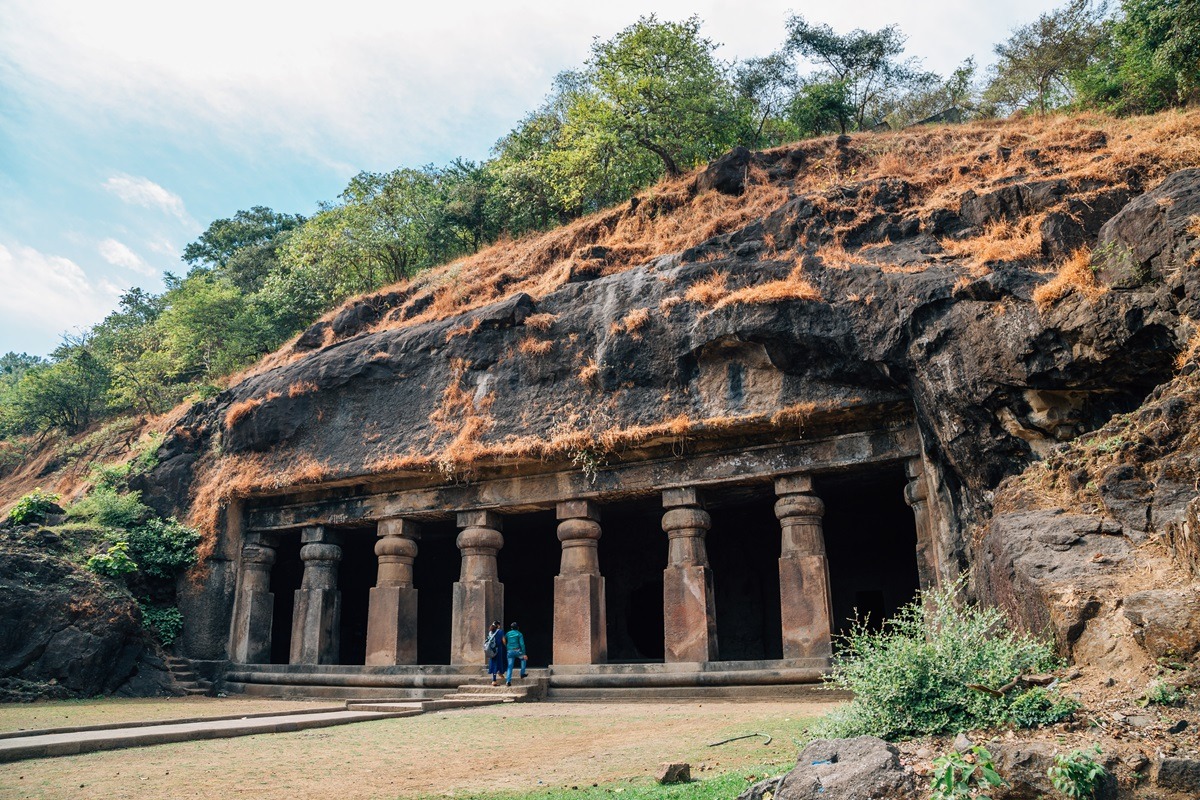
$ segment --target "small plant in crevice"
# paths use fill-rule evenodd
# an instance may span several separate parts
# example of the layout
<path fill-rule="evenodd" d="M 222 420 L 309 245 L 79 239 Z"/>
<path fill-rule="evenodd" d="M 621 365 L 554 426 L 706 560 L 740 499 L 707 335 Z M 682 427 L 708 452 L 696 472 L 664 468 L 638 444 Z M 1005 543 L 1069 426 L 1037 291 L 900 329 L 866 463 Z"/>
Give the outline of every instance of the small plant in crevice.
<path fill-rule="evenodd" d="M 1054 763 L 1047 771 L 1047 775 L 1055 789 L 1073 800 L 1082 800 L 1094 797 L 1103 782 L 1107 772 L 1104 766 L 1094 759 L 1103 753 L 1097 745 L 1088 751 L 1074 750 L 1069 753 L 1055 756 Z"/>
<path fill-rule="evenodd" d="M 1177 706 L 1182 704 L 1186 699 L 1185 691 L 1165 681 L 1159 680 L 1149 686 L 1138 704 L 1145 706 L 1151 705 L 1170 706 Z"/>
<path fill-rule="evenodd" d="M 114 541 L 106 551 L 91 556 L 85 564 L 86 568 L 97 574 L 116 580 L 123 580 L 137 572 L 138 565 L 130 556 L 128 543 L 124 541 Z"/>
<path fill-rule="evenodd" d="M 1035 686 L 1016 696 L 1009 706 L 1010 721 L 1018 727 L 1025 728 L 1043 727 L 1060 721 L 1070 716 L 1082 706 L 1074 697 L 1059 694 L 1046 688 Z"/>
<path fill-rule="evenodd" d="M 602 454 L 591 448 L 582 448 L 572 453 L 572 466 L 579 468 L 590 484 L 595 484 L 600 470 L 607 466 L 607 458 Z"/>
<path fill-rule="evenodd" d="M 990 796 L 985 793 L 1006 783 L 996 770 L 991 755 L 984 747 L 975 745 L 964 753 L 952 751 L 934 760 L 930 800 L 990 800 Z"/>
<path fill-rule="evenodd" d="M 44 491 L 40 487 L 21 497 L 9 512 L 8 520 L 15 525 L 45 521 L 47 514 L 61 512 L 58 503 L 60 496 L 54 493 Z"/>
<path fill-rule="evenodd" d="M 141 610 L 143 626 L 155 636 L 166 647 L 170 647 L 183 631 L 183 617 L 178 607 L 171 605 L 159 605 L 151 603 L 147 598 L 143 598 L 139 604 Z"/>

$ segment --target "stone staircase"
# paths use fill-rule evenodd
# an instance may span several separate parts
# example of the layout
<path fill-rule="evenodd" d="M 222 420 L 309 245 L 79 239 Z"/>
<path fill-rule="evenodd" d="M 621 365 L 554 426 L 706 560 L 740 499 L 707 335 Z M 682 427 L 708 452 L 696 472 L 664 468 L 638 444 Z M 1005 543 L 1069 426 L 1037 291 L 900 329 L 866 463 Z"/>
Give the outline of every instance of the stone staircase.
<path fill-rule="evenodd" d="M 164 661 L 176 684 L 187 695 L 210 695 L 213 690 L 213 684 L 209 681 L 202 679 L 196 672 L 188 659 L 171 655 L 164 657 Z"/>
<path fill-rule="evenodd" d="M 418 713 L 507 703 L 536 701 L 545 698 L 548 689 L 549 675 L 534 675 L 532 670 L 530 675 L 524 679 L 515 678 L 512 686 L 491 686 L 490 680 L 480 679 L 461 685 L 454 691 L 446 694 L 439 699 L 420 700 L 402 699 L 388 699 L 365 701 L 346 701 L 347 710 L 386 713 Z"/>

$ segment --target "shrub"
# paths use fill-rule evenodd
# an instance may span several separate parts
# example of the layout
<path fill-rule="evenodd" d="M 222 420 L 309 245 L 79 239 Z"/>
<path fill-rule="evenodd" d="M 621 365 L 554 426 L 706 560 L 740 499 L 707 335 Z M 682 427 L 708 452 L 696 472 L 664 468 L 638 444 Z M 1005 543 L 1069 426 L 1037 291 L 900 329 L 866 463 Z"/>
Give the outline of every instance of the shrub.
<path fill-rule="evenodd" d="M 150 514 L 150 509 L 140 502 L 140 492 L 121 492 L 106 484 L 99 484 L 88 495 L 71 506 L 67 513 L 71 518 L 91 520 L 107 527 L 129 529 L 141 523 Z"/>
<path fill-rule="evenodd" d="M 1058 694 L 1041 687 L 1034 687 L 1016 696 L 1012 701 L 1009 707 L 1010 720 L 1019 727 L 1040 727 L 1055 723 L 1069 716 L 1080 708 L 1080 703 L 1073 698 Z"/>
<path fill-rule="evenodd" d="M 33 491 L 21 497 L 10 511 L 8 519 L 14 524 L 21 524 L 44 521 L 48 514 L 61 510 L 58 505 L 60 495 L 44 491 L 40 488 L 35 488 Z"/>
<path fill-rule="evenodd" d="M 181 633 L 183 628 L 183 617 L 177 606 L 159 606 L 150 604 L 147 599 L 142 601 L 141 608 L 143 626 L 153 634 L 165 646 L 170 646 L 178 637 Z"/>
<path fill-rule="evenodd" d="M 122 579 L 138 570 L 138 564 L 129 556 L 129 544 L 124 541 L 118 541 L 111 544 L 107 552 L 94 555 L 85 563 L 86 568 L 100 575 L 114 579 Z"/>
<path fill-rule="evenodd" d="M 201 537 L 197 531 L 180 523 L 173 517 L 167 520 L 152 517 L 140 525 L 129 529 L 127 540 L 132 556 L 146 575 L 161 578 L 172 578 L 179 572 L 192 566 L 196 560 L 196 549 Z"/>
<path fill-rule="evenodd" d="M 1181 705 L 1185 699 L 1184 692 L 1172 684 L 1159 680 L 1150 686 L 1142 699 L 1142 705 L 1150 705 L 1173 706 Z"/>
<path fill-rule="evenodd" d="M 1023 673 L 1051 669 L 1059 664 L 1049 644 L 1014 630 L 1000 610 L 954 604 L 962 582 L 947 589 L 929 593 L 902 609 L 877 632 L 859 622 L 841 642 L 831 678 L 833 686 L 854 692 L 853 701 L 818 724 L 819 735 L 830 737 L 873 735 L 888 739 L 950 732 L 1014 722 L 1012 707 L 1019 699 L 1028 719 L 1034 710 L 1047 713 L 1037 695 L 1021 700 L 1028 694 L 998 696 L 968 689 L 968 683 L 998 688 Z"/>
<path fill-rule="evenodd" d="M 1090 752 L 1075 750 L 1068 754 L 1055 755 L 1054 764 L 1046 771 L 1055 789 L 1074 800 L 1094 797 L 1106 774 L 1105 768 L 1094 760 L 1092 755 L 1099 756 L 1102 752 L 1097 745 Z"/>
<path fill-rule="evenodd" d="M 974 798 L 988 799 L 982 792 L 1005 783 L 996 770 L 990 753 L 983 746 L 974 746 L 964 754 L 953 751 L 933 761 L 933 775 L 930 800 L 970 800 Z"/>

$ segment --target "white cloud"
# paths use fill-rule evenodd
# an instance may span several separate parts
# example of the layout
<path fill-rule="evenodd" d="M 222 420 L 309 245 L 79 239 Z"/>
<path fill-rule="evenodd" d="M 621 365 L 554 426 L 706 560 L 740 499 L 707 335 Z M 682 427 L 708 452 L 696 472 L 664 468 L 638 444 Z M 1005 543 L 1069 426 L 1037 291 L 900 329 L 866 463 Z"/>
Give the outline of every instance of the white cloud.
<path fill-rule="evenodd" d="M 109 263 L 149 277 L 154 277 L 158 275 L 158 271 L 145 262 L 142 258 L 125 244 L 115 239 L 109 238 L 98 243 L 98 250 L 102 258 Z"/>
<path fill-rule="evenodd" d="M 30 247 L 14 244 L 10 247 L 0 242 L 0 283 L 5 289 L 0 295 L 0 336 L 13 343 L 4 349 L 38 350 L 40 346 L 46 348 L 62 331 L 88 326 L 102 320 L 115 306 L 122 290 L 107 280 L 92 281 L 77 264 L 67 258 L 49 255 Z"/>
<path fill-rule="evenodd" d="M 179 196 L 147 178 L 118 173 L 108 178 L 103 185 L 105 189 L 126 203 L 152 209 L 158 209 L 171 214 L 186 224 L 195 225 L 194 221 L 187 212 L 183 199 Z"/>

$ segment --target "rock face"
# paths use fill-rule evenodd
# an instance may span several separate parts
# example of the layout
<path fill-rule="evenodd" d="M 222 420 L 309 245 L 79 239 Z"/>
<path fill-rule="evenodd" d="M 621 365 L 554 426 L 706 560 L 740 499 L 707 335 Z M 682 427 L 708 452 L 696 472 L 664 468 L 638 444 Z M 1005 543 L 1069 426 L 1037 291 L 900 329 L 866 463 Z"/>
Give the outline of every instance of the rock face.
<path fill-rule="evenodd" d="M 913 774 L 901 766 L 897 749 L 881 739 L 864 736 L 849 739 L 831 740 L 817 740 L 809 744 L 799 755 L 796 767 L 779 781 L 775 796 L 778 800 L 908 800 L 916 796 Z"/>
<path fill-rule="evenodd" d="M 760 154 L 737 150 L 713 164 L 684 189 L 651 193 L 598 217 L 592 230 L 548 237 L 546 274 L 522 275 L 493 264 L 487 288 L 498 300 L 439 318 L 431 312 L 471 276 L 447 269 L 432 278 L 356 300 L 311 328 L 268 366 L 190 411 L 164 441 L 158 469 L 139 488 L 159 512 L 185 514 L 189 495 L 210 519 L 214 542 L 208 596 L 183 599 L 192 614 L 228 621 L 235 551 L 221 521 L 237 498 L 282 492 L 335 491 L 393 480 L 472 481 L 482 469 L 532 463 L 560 466 L 643 456 L 648 448 L 735 446 L 831 434 L 903 417 L 916 423 L 926 466 L 938 578 L 948 581 L 977 561 L 975 593 L 1009 605 L 1031 626 L 1051 624 L 1065 649 L 1100 648 L 1101 635 L 1082 637 L 1101 599 L 1105 571 L 1123 563 L 1131 548 L 1179 514 L 1155 515 L 1193 500 L 1182 480 L 1158 482 L 1114 463 L 1080 481 L 1096 485 L 1107 520 L 1092 519 L 1097 508 L 1055 512 L 1043 502 L 1007 506 L 985 537 L 974 538 L 992 518 L 1000 483 L 1115 415 L 1133 411 L 1170 375 L 1200 313 L 1200 272 L 1173 268 L 1190 259 L 1195 239 L 1187 215 L 1200 191 L 1200 170 L 1184 169 L 1165 179 L 1142 166 L 1103 173 L 1093 165 L 1112 158 L 1104 132 L 1087 130 L 1054 151 L 993 146 L 947 170 L 936 188 L 955 198 L 941 203 L 922 176 L 865 175 L 871 157 L 848 136 Z M 622 256 L 630 247 L 600 234 L 622 224 L 650 226 L 683 203 L 757 203 L 738 225 L 674 251 Z M 1101 279 L 1120 292 L 1064 292 L 1055 302 L 1036 302 L 1034 294 L 1047 280 L 1046 262 L 1095 243 Z M 223 628 L 218 622 L 204 639 L 186 642 L 192 657 L 222 659 Z M 1004 225 L 1028 231 L 1035 245 L 989 247 Z M 1143 641 L 1157 641 L 1152 620 L 1106 615 L 1111 624 L 1141 628 Z M 1087 153 L 1087 169 L 1072 173 L 1055 160 Z M 1126 203 L 1145 180 L 1157 188 Z M 1122 273 L 1114 252 L 1133 265 Z"/>
<path fill-rule="evenodd" d="M 61 697 L 87 697 L 116 691 L 139 672 L 143 673 L 134 686 L 138 693 L 160 693 L 165 683 L 155 675 L 154 659 L 147 656 L 147 642 L 141 628 L 137 607 L 131 598 L 106 586 L 103 581 L 60 558 L 28 548 L 0 545 L 0 700 L 31 699 L 42 696 Z"/>

